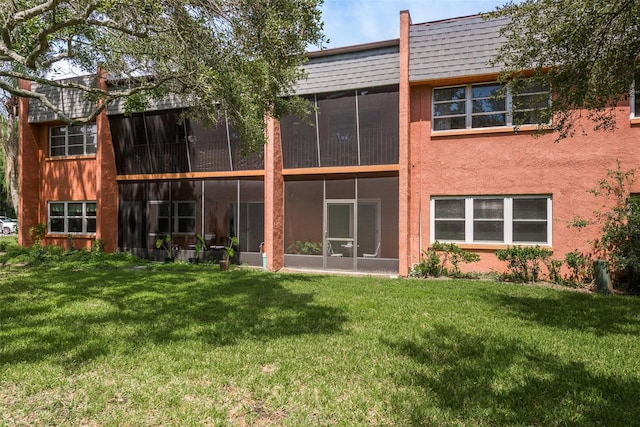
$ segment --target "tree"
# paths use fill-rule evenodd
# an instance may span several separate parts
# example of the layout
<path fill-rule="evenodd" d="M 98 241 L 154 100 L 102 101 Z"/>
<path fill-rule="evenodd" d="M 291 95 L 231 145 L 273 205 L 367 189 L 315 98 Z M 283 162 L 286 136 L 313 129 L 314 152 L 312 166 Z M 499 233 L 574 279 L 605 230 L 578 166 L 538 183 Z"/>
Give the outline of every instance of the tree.
<path fill-rule="evenodd" d="M 619 101 L 627 99 L 640 67 L 637 56 L 640 52 L 640 2 L 633 0 L 525 0 L 520 3 L 511 2 L 491 13 L 489 17 L 509 17 L 509 24 L 503 28 L 502 33 L 506 40 L 493 62 L 503 68 L 502 76 L 516 93 L 523 84 L 523 78 L 528 77 L 533 82 L 552 88 L 553 100 L 541 123 L 553 116 L 551 128 L 558 132 L 559 139 L 573 135 L 578 130 L 585 131 L 585 123 L 592 123 L 595 130 L 611 130 L 615 128 L 615 107 Z"/>
<path fill-rule="evenodd" d="M 2 165 L 0 172 L 0 212 L 4 212 L 8 215 L 13 214 L 18 211 L 18 130 L 17 107 L 17 98 L 11 94 L 7 94 L 4 98 L 0 97 L 1 106 L 0 123 L 0 162 Z"/>
<path fill-rule="evenodd" d="M 2 146 L 0 146 L 0 215 L 6 216 L 15 217 L 15 211 L 12 206 L 8 199 L 7 188 L 5 181 L 4 154 Z M 4 126 L 4 123 L 1 123 L 0 126 Z"/>
<path fill-rule="evenodd" d="M 8 215 L 14 215 L 18 210 L 18 121 L 16 114 L 17 101 L 15 96 L 10 96 L 2 100 L 2 104 L 6 114 L 0 115 L 0 162 L 3 166 L 0 169 L 0 212 L 4 212 Z"/>
<path fill-rule="evenodd" d="M 553 98 L 541 123 L 553 117 L 550 128 L 558 132 L 558 140 L 585 130 L 585 123 L 592 123 L 594 130 L 612 130 L 616 128 L 615 111 L 618 102 L 628 100 L 631 88 L 636 87 L 636 95 L 640 96 L 640 63 L 637 58 L 640 53 L 640 2 L 636 0 L 525 0 L 518 4 L 511 2 L 487 16 L 491 18 L 507 17 L 510 21 L 501 31 L 506 39 L 493 63 L 502 67 L 502 77 L 516 93 L 527 81 L 552 88 Z M 593 243 L 597 254 L 606 257 L 614 270 L 626 272 L 633 287 L 640 288 L 640 201 L 631 195 L 630 189 L 635 179 L 634 171 L 622 172 L 619 164 L 617 170 L 609 171 L 607 179 L 600 181 L 595 194 L 601 194 L 610 199 L 604 211 L 594 213 L 597 223 L 601 225 L 602 237 Z M 589 223 L 578 218 L 576 226 L 583 227 Z"/>
<path fill-rule="evenodd" d="M 593 246 L 594 254 L 598 257 L 608 260 L 609 266 L 616 274 L 617 280 L 621 280 L 627 284 L 629 290 L 636 292 L 640 290 L 640 197 L 633 194 L 632 189 L 637 179 L 637 173 L 640 169 L 623 170 L 619 160 L 616 169 L 608 169 L 606 178 L 599 180 L 596 188 L 589 190 L 603 202 L 599 209 L 593 212 L 593 219 L 589 220 L 578 217 L 574 218 L 570 226 L 580 229 L 595 225 L 600 229 L 601 237 L 590 242 Z"/>
<path fill-rule="evenodd" d="M 260 148 L 264 142 L 264 117 L 268 115 L 278 117 L 300 105 L 294 99 L 282 97 L 293 92 L 292 88 L 301 76 L 305 50 L 308 45 L 320 45 L 324 42 L 319 6 L 321 0 L 95 0 L 15 0 L 3 3 L 0 13 L 0 89 L 14 96 L 36 99 L 68 123 L 92 122 L 107 104 L 116 100 L 125 100 L 125 110 L 130 112 L 144 108 L 150 99 L 176 94 L 189 101 L 191 115 L 214 122 L 223 112 L 233 119 L 245 148 Z M 82 91 L 86 98 L 96 102 L 96 107 L 86 118 L 68 117 L 54 101 L 33 90 L 21 90 L 16 84 L 17 79 L 25 79 L 39 84 Z M 71 81 L 57 81 L 49 77 L 62 61 L 86 73 L 95 73 L 99 67 L 118 82 L 107 91 Z"/>

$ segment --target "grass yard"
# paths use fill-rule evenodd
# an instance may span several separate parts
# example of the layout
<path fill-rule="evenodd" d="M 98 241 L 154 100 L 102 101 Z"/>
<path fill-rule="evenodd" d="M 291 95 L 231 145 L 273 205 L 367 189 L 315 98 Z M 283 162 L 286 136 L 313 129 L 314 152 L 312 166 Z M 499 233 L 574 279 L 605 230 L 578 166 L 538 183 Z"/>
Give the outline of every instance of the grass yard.
<path fill-rule="evenodd" d="M 266 273 L 242 269 L 220 273 L 214 265 L 151 265 L 134 269 L 130 263 L 69 262 L 29 268 L 0 264 L 0 425 L 128 426 L 171 425 L 213 425 L 299 426 L 308 425 L 370 426 L 382 425 L 489 426 L 505 425 L 636 426 L 640 417 L 640 299 L 636 297 L 604 296 L 520 285 L 475 281 L 425 281 L 378 278 Z"/>

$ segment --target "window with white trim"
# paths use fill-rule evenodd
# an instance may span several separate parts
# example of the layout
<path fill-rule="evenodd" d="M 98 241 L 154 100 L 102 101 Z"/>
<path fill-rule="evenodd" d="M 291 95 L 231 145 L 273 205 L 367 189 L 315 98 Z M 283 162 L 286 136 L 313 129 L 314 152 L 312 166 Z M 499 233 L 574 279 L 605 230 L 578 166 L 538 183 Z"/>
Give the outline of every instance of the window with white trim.
<path fill-rule="evenodd" d="M 73 125 L 53 126 L 49 127 L 49 153 L 50 157 L 68 156 L 75 155 L 88 155 L 96 153 L 96 124 L 90 124 L 88 125 Z"/>
<path fill-rule="evenodd" d="M 156 234 L 182 233 L 187 234 L 191 234 L 195 233 L 196 223 L 196 209 L 195 202 L 191 201 L 177 201 L 172 203 L 164 201 L 150 202 L 152 210 L 156 211 Z"/>
<path fill-rule="evenodd" d="M 542 114 L 548 106 L 550 101 L 549 91 L 537 85 L 525 85 L 524 89 L 516 95 L 512 94 L 510 88 L 505 89 L 503 84 L 497 83 L 485 83 L 483 84 L 471 84 L 451 87 L 435 88 L 432 95 L 433 127 L 434 131 L 446 130 L 512 126 L 526 124 L 537 124 L 543 121 Z"/>
<path fill-rule="evenodd" d="M 57 201 L 55 202 L 49 202 L 48 206 L 49 220 L 49 233 L 78 234 L 95 234 L 96 230 L 96 201 L 67 201 L 63 202 Z"/>
<path fill-rule="evenodd" d="M 488 244 L 532 244 L 551 245 L 551 235 L 552 227 L 551 217 L 552 201 L 550 196 L 484 196 L 480 197 L 434 197 L 431 201 L 431 241 Z"/>

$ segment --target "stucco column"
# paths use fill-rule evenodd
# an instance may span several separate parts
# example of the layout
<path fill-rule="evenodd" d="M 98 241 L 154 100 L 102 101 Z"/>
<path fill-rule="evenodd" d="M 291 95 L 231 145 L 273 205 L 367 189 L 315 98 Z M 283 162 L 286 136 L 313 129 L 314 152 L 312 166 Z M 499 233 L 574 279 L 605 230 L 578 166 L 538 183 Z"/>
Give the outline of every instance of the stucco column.
<path fill-rule="evenodd" d="M 284 183 L 282 172 L 282 153 L 279 122 L 271 117 L 266 120 L 267 143 L 264 149 L 264 165 L 265 169 L 264 190 L 264 239 L 267 256 L 267 268 L 271 271 L 276 271 L 282 268 L 284 264 Z"/>
<path fill-rule="evenodd" d="M 399 79 L 399 216 L 398 220 L 399 234 L 399 246 L 398 250 L 399 260 L 399 275 L 407 276 L 412 262 L 411 251 L 411 231 L 414 220 L 411 207 L 412 197 L 411 176 L 413 172 L 411 163 L 412 161 L 410 147 L 410 113 L 409 56 L 409 34 L 411 22 L 409 11 L 405 10 L 400 12 Z"/>
<path fill-rule="evenodd" d="M 29 98 L 19 98 L 19 128 L 18 167 L 19 175 L 18 179 L 19 191 L 18 222 L 19 226 L 18 237 L 18 243 L 23 246 L 33 245 L 33 240 L 29 234 L 29 230 L 41 222 L 46 222 L 46 213 L 41 211 L 40 195 L 41 189 L 41 163 L 42 157 L 33 128 L 28 122 Z M 19 89 L 30 90 L 31 82 L 19 80 Z"/>
<path fill-rule="evenodd" d="M 96 194 L 97 200 L 96 239 L 102 239 L 105 246 L 105 252 L 112 252 L 117 249 L 118 227 L 118 195 L 117 174 L 114 151 L 106 109 L 96 117 L 97 146 L 96 161 Z M 97 81 L 98 88 L 108 90 L 106 79 L 107 74 L 99 69 Z"/>

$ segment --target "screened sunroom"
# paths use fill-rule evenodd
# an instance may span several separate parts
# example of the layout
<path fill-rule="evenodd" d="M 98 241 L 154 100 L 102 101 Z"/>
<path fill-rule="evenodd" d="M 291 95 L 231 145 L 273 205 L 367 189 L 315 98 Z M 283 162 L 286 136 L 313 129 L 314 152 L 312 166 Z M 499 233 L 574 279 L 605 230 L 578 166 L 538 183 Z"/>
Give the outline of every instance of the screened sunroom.
<path fill-rule="evenodd" d="M 109 117 L 119 181 L 119 213 L 118 244 L 120 248 L 139 252 L 143 256 L 155 257 L 156 241 L 170 235 L 171 245 L 183 252 L 192 250 L 202 237 L 208 251 L 221 253 L 236 238 L 237 262 L 260 265 L 260 245 L 264 238 L 264 167 L 262 154 L 241 155 L 240 143 L 231 123 L 223 119 L 214 126 L 206 127 L 182 117 L 180 110 L 166 110 L 135 114 L 130 116 L 116 115 Z M 183 173 L 204 174 L 202 179 L 176 179 Z M 206 177 L 206 172 L 223 172 L 225 177 Z"/>
<path fill-rule="evenodd" d="M 378 271 L 393 272 L 398 270 L 398 110 L 398 86 L 378 87 L 307 96 L 311 107 L 306 118 L 291 116 L 281 119 L 281 133 L 285 184 L 284 191 L 284 245 L 285 251 L 284 262 L 286 267 L 360 271 Z"/>

